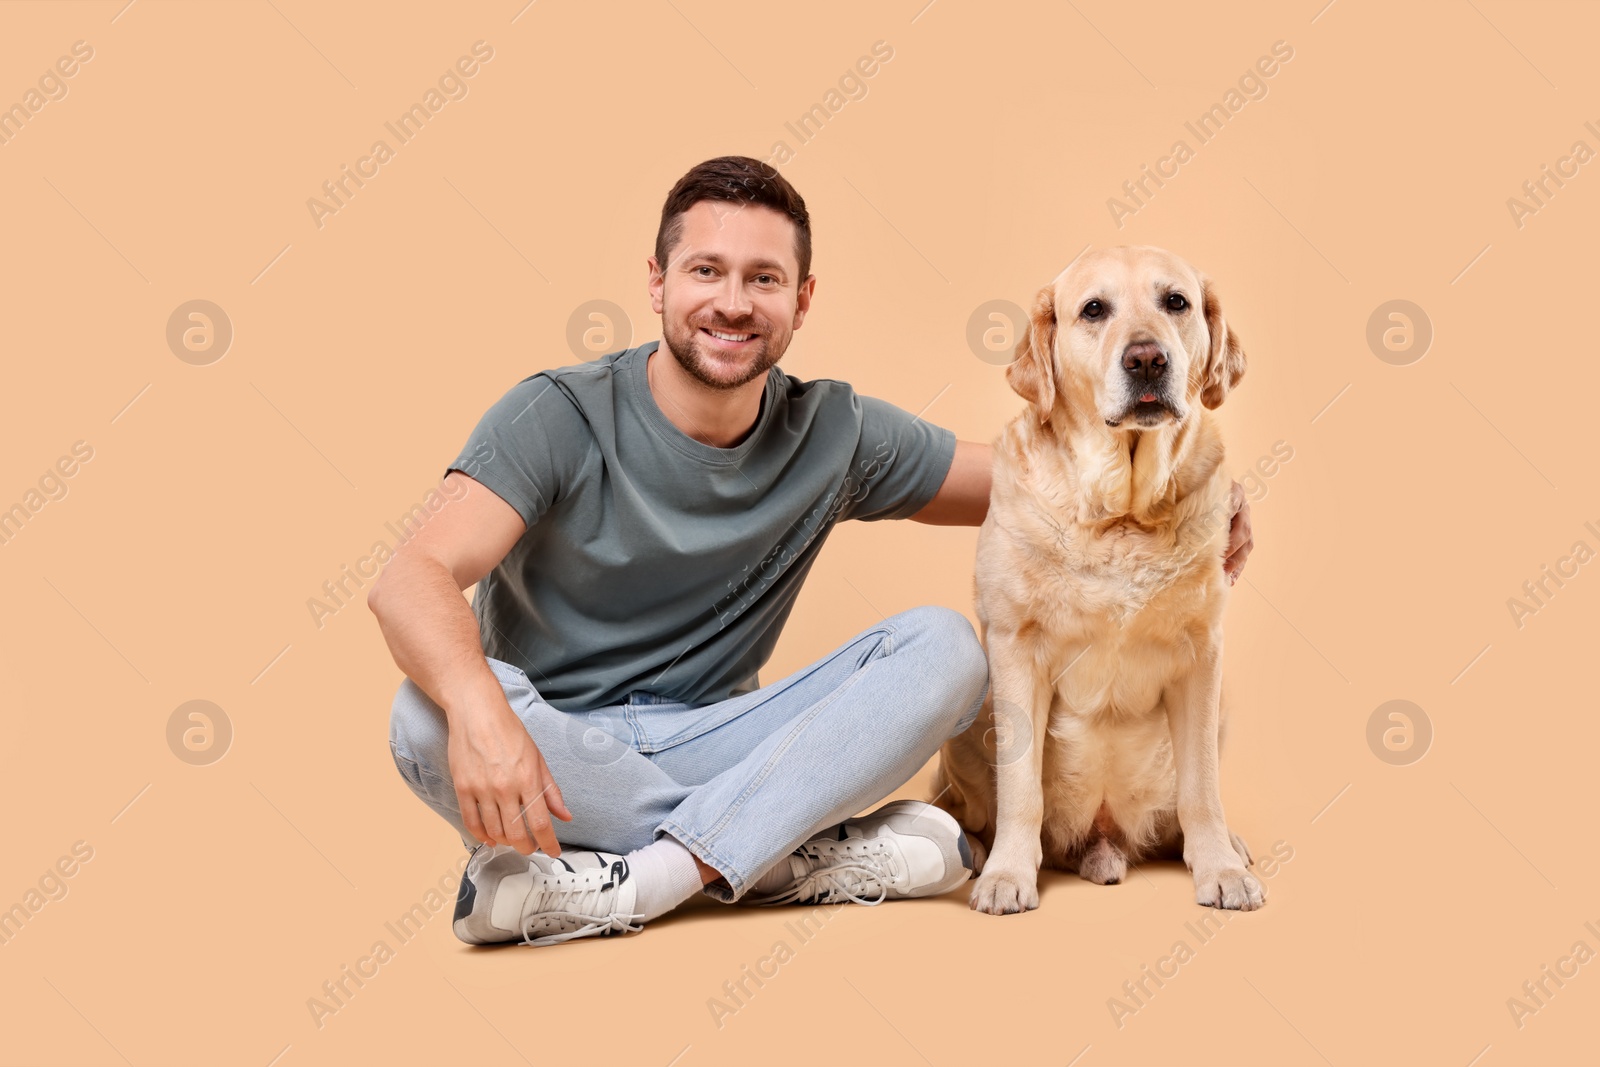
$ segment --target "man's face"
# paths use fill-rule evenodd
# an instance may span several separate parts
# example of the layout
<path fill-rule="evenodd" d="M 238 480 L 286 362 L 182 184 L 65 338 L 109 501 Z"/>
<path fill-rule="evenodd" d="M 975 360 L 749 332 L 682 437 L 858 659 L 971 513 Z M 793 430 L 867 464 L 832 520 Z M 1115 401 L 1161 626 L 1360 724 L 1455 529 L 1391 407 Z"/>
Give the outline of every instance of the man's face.
<path fill-rule="evenodd" d="M 684 370 L 708 387 L 732 389 L 765 375 L 780 359 L 808 311 L 815 277 L 798 278 L 794 223 L 782 213 L 763 206 L 717 201 L 700 201 L 682 215 L 683 231 L 664 266 L 651 257 L 649 287 L 655 312 L 662 315 L 664 343 Z"/>

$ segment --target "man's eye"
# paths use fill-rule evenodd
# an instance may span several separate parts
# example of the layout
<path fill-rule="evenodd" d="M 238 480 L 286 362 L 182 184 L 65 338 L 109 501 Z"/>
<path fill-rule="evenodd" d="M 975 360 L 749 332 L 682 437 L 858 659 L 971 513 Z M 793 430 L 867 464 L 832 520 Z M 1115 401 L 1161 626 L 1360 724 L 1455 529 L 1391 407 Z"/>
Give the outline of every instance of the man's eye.
<path fill-rule="evenodd" d="M 776 279 L 770 275 L 763 274 L 757 277 L 757 282 L 764 285 L 776 283 Z"/>
<path fill-rule="evenodd" d="M 1084 305 L 1081 313 L 1082 317 L 1091 320 L 1098 320 L 1105 314 L 1105 307 L 1101 301 L 1096 300 L 1092 300 Z"/>
<path fill-rule="evenodd" d="M 1168 293 L 1165 303 L 1167 309 L 1176 312 L 1181 312 L 1189 307 L 1189 303 L 1184 295 L 1178 292 Z"/>
<path fill-rule="evenodd" d="M 712 272 L 712 268 L 706 265 L 702 265 L 695 268 L 694 269 L 696 273 L 702 276 L 709 276 Z"/>

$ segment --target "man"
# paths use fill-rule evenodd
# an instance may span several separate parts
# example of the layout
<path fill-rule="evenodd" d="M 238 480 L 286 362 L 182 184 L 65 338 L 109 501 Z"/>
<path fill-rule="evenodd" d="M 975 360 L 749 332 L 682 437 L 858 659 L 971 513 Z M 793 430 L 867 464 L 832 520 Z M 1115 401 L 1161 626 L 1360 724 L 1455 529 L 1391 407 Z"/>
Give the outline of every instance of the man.
<path fill-rule="evenodd" d="M 535 945 L 638 928 L 700 892 L 730 903 L 877 901 L 947 893 L 972 875 L 966 838 L 949 814 L 919 801 L 896 801 L 860 818 L 851 817 L 908 780 L 948 739 L 974 722 L 987 692 L 987 660 L 965 615 L 938 605 L 910 609 L 865 630 L 810 666 L 764 688 L 757 680 L 825 537 L 840 519 L 912 518 L 928 524 L 980 526 L 990 501 L 990 450 L 833 379 L 800 381 L 775 368 L 814 298 L 809 218 L 802 198 L 775 169 L 748 157 L 721 157 L 692 168 L 667 195 L 647 283 L 665 340 L 524 378 L 487 411 L 446 476 L 470 491 L 433 517 L 388 565 L 367 600 L 404 675 L 392 708 L 390 743 L 405 782 L 475 849 L 464 873 L 453 929 L 468 943 L 523 940 Z M 1238 491 L 1229 572 L 1242 567 L 1251 539 Z M 478 584 L 470 609 L 460 591 Z"/>

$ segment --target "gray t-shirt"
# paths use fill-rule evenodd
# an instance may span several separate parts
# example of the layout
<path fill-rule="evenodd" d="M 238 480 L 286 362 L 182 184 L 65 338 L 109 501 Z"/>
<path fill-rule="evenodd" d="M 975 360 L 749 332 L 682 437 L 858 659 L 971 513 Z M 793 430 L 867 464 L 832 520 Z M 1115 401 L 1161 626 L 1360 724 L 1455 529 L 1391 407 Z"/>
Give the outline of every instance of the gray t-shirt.
<path fill-rule="evenodd" d="M 646 366 L 659 341 L 585 362 L 533 374 L 515 385 L 483 415 L 451 469 L 463 471 L 507 501 L 529 526 L 523 537 L 477 587 L 473 602 L 485 654 L 524 669 L 543 700 L 564 711 L 623 703 L 632 690 L 701 706 L 759 688 L 758 671 L 770 656 L 806 575 L 836 520 L 907 519 L 935 496 L 952 464 L 956 435 L 881 399 L 858 395 L 848 383 L 832 379 L 800 380 L 775 367 L 770 369 L 756 427 L 734 448 L 713 447 L 685 435 L 659 409 L 647 383 Z"/>

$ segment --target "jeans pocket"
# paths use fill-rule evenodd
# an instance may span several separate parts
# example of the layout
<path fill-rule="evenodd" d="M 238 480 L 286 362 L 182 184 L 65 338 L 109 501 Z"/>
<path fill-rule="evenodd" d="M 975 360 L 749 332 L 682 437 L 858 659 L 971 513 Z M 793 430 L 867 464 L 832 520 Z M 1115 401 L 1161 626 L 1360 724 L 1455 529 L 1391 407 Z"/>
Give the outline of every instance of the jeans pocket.
<path fill-rule="evenodd" d="M 646 740 L 645 752 L 660 752 L 696 739 L 707 733 L 731 722 L 757 705 L 737 698 L 698 707 L 687 705 L 639 705 L 631 709 Z"/>
<path fill-rule="evenodd" d="M 491 657 L 486 657 L 487 664 L 505 691 L 508 701 L 512 703 L 513 711 L 517 708 L 516 699 L 525 695 L 527 701 L 541 700 L 527 673 L 523 669 L 507 662 Z"/>
<path fill-rule="evenodd" d="M 415 760 L 401 754 L 395 744 L 391 741 L 391 751 L 396 766 L 402 777 L 412 789 L 420 794 L 423 792 L 421 768 Z"/>

